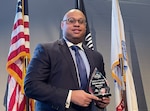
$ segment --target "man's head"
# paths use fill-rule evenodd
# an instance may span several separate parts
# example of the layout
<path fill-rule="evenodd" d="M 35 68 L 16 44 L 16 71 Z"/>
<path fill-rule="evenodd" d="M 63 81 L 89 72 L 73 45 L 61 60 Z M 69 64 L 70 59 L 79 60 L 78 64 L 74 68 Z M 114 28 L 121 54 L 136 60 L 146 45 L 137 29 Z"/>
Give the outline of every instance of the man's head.
<path fill-rule="evenodd" d="M 72 9 L 70 10 L 65 14 L 61 23 L 61 27 L 63 35 L 67 40 L 75 44 L 82 42 L 85 36 L 86 28 L 86 20 L 85 16 L 80 10 L 76 9 Z"/>

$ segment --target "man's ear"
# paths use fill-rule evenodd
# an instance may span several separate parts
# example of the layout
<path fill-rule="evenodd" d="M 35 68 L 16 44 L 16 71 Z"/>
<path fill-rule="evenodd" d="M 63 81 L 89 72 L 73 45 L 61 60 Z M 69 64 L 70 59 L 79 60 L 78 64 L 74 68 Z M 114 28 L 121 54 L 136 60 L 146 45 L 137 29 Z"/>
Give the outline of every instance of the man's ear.
<path fill-rule="evenodd" d="M 64 26 L 64 22 L 62 21 L 61 21 L 61 28 L 62 30 Z"/>

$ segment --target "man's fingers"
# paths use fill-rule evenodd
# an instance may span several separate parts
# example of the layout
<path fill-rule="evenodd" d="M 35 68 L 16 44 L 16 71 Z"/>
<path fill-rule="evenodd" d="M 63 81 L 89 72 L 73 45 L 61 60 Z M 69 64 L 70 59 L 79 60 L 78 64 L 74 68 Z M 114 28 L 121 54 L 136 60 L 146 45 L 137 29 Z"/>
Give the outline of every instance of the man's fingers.
<path fill-rule="evenodd" d="M 89 95 L 90 99 L 97 101 L 101 99 L 96 96 L 91 94 L 89 94 L 90 96 Z"/>

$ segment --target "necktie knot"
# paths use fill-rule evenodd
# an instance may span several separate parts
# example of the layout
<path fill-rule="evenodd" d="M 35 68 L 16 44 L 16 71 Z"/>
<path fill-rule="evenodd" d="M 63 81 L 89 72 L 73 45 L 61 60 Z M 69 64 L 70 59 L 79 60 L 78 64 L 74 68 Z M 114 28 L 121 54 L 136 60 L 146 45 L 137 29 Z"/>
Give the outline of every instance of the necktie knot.
<path fill-rule="evenodd" d="M 76 53 L 78 51 L 79 47 L 74 45 L 70 47 L 72 48 L 72 51 L 73 49 Z"/>

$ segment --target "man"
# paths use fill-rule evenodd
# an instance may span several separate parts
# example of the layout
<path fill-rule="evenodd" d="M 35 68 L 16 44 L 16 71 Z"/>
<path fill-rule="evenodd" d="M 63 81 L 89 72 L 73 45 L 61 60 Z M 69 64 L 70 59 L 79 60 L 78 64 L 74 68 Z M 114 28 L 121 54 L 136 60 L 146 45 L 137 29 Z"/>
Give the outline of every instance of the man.
<path fill-rule="evenodd" d="M 25 93 L 28 97 L 36 100 L 36 111 L 89 111 L 93 111 L 92 108 L 96 106 L 100 108 L 104 108 L 108 105 L 110 101 L 109 97 L 99 98 L 93 95 L 88 92 L 88 83 L 86 83 L 85 90 L 81 88 L 82 84 L 79 73 L 77 62 L 75 56 L 75 52 L 72 47 L 73 44 L 79 47 L 79 52 L 85 64 L 88 82 L 91 75 L 96 67 L 101 73 L 105 75 L 103 59 L 101 54 L 96 51 L 93 51 L 82 44 L 85 35 L 86 29 L 86 20 L 84 14 L 80 10 L 76 9 L 72 9 L 66 13 L 61 23 L 61 26 L 63 35 L 63 39 L 58 40 L 52 43 L 39 44 L 36 48 L 32 59 L 28 67 L 27 74 L 25 78 Z"/>

